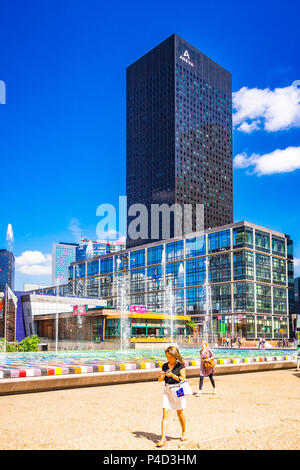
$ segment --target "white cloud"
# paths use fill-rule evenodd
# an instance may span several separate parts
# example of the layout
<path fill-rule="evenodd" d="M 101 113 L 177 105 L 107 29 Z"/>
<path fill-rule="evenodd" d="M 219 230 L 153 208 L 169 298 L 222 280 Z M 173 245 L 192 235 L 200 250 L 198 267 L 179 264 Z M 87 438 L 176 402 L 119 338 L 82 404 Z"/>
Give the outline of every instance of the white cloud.
<path fill-rule="evenodd" d="M 87 238 L 82 232 L 81 224 L 79 220 L 75 218 L 72 218 L 70 221 L 68 228 L 68 229 L 73 235 L 75 242 L 78 243 L 80 242 L 81 238 Z"/>
<path fill-rule="evenodd" d="M 52 258 L 51 254 L 44 254 L 39 251 L 24 251 L 21 256 L 17 257 L 15 261 L 16 265 L 16 271 L 26 275 L 34 276 L 38 275 L 43 276 L 47 276 L 51 275 L 52 265 Z"/>
<path fill-rule="evenodd" d="M 300 275 L 300 258 L 294 258 L 294 275 L 295 277 L 299 277 Z"/>
<path fill-rule="evenodd" d="M 300 168 L 300 147 L 288 147 L 285 149 L 278 149 L 270 153 L 261 155 L 253 153 L 253 154 L 249 156 L 244 152 L 235 156 L 234 161 L 234 167 L 238 169 L 243 168 L 253 167 L 253 172 L 259 175 L 268 175 L 278 173 L 285 173 L 294 171 Z"/>
<path fill-rule="evenodd" d="M 249 133 L 262 128 L 270 132 L 288 129 L 292 127 L 300 127 L 300 81 L 296 80 L 291 86 L 270 90 L 269 88 L 263 89 L 243 87 L 238 91 L 233 93 L 233 123 L 240 131 Z"/>

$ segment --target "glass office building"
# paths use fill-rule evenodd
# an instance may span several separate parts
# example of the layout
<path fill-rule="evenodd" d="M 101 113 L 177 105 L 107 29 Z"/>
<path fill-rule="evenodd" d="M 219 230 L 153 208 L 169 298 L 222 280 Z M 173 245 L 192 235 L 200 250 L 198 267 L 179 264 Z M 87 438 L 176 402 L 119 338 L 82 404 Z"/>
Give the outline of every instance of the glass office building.
<path fill-rule="evenodd" d="M 138 248 L 127 249 L 111 255 L 106 255 L 86 261 L 72 263 L 69 269 L 69 284 L 61 288 L 70 294 L 97 297 L 107 300 L 107 306 L 117 307 L 117 292 L 118 280 L 123 277 L 128 283 L 128 303 L 132 305 L 145 305 L 148 312 L 166 313 L 166 287 L 171 286 L 174 302 L 174 314 L 179 315 L 187 315 L 197 323 L 201 332 L 204 320 L 207 315 L 205 282 L 207 275 L 211 293 L 211 312 L 214 330 L 218 335 L 241 334 L 250 340 L 262 336 L 275 339 L 290 335 L 289 316 L 292 308 L 293 278 L 293 244 L 290 236 L 246 222 L 240 222 L 197 233 L 177 239 L 173 239 L 147 244 Z"/>
<path fill-rule="evenodd" d="M 68 268 L 72 262 L 76 261 L 76 248 L 80 245 L 72 243 L 52 243 L 52 284 L 64 284 L 68 282 Z"/>
<path fill-rule="evenodd" d="M 133 204 L 140 203 L 146 206 L 150 215 L 150 204 L 181 204 L 189 204 L 193 205 L 192 231 L 220 226 L 233 222 L 232 155 L 232 81 L 230 73 L 178 36 L 174 34 L 127 68 L 127 99 L 126 187 L 128 208 Z M 204 204 L 204 222 L 201 227 L 196 225 L 195 204 Z M 133 240 L 127 239 L 127 248 L 151 242 L 151 239 Z M 174 236 L 174 223 L 178 223 L 172 213 L 171 219 L 170 238 Z M 160 230 L 157 240 L 165 238 Z M 129 215 L 128 226 L 133 219 Z"/>
<path fill-rule="evenodd" d="M 13 291 L 15 282 L 15 258 L 12 252 L 5 249 L 0 249 L 0 292 L 5 292 L 6 283 Z"/>

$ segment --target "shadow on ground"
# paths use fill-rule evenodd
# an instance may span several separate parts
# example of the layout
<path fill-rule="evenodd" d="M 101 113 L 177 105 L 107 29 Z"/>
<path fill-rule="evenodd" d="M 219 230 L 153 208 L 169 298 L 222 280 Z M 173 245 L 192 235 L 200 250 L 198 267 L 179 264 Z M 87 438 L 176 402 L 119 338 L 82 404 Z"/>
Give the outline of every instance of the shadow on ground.
<path fill-rule="evenodd" d="M 145 432 L 139 431 L 135 431 L 131 433 L 138 438 L 145 438 L 155 443 L 156 443 L 161 439 L 161 435 L 156 434 L 152 433 Z M 170 436 L 166 436 L 167 441 L 170 440 L 179 440 L 179 438 L 172 437 Z"/>

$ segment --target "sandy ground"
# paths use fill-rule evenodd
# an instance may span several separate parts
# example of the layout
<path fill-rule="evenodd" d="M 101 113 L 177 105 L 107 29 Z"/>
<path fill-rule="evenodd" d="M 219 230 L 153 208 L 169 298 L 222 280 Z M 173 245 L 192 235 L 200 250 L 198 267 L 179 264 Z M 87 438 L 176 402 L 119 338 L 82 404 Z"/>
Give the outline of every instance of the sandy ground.
<path fill-rule="evenodd" d="M 77 450 L 90 449 L 120 450 L 131 449 L 154 450 L 156 442 L 160 437 L 162 390 L 164 386 L 157 382 L 105 386 L 7 396 L 0 396 L 0 449 L 68 449 Z M 285 370 L 220 376 L 216 376 L 217 395 L 213 397 L 209 380 L 205 379 L 202 397 L 189 396 L 186 410 L 188 442 L 180 443 L 180 427 L 176 412 L 172 412 L 169 422 L 167 435 L 168 441 L 164 450 L 183 449 L 300 449 L 300 373 L 295 370 Z M 193 389 L 197 391 L 198 379 L 189 379 Z"/>

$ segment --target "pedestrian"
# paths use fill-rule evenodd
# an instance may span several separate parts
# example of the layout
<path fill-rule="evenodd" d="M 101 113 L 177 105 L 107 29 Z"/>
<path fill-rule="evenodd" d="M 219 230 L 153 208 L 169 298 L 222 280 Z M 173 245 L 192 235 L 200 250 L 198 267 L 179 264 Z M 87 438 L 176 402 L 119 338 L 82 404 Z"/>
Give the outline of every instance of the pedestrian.
<path fill-rule="evenodd" d="M 237 339 L 238 348 L 242 347 L 241 346 L 241 340 L 239 336 Z"/>
<path fill-rule="evenodd" d="M 213 353 L 209 347 L 208 349 L 208 345 L 206 341 L 203 341 L 201 346 L 202 346 L 200 353 L 200 361 L 201 359 L 200 368 L 200 372 L 199 391 L 194 395 L 198 397 L 202 395 L 202 390 L 204 379 L 204 377 L 209 377 L 210 380 L 213 387 L 213 393 L 216 394 L 216 388 L 214 378 L 213 378 L 215 362 L 215 358 Z"/>
<path fill-rule="evenodd" d="M 165 351 L 168 362 L 164 363 L 158 379 L 159 382 L 165 381 L 163 400 L 163 413 L 161 427 L 161 438 L 159 442 L 157 442 L 157 448 L 166 445 L 166 427 L 169 416 L 171 410 L 176 410 L 180 423 L 182 431 L 181 441 L 187 441 L 186 432 L 186 420 L 183 411 L 186 407 L 186 400 L 184 396 L 178 397 L 176 393 L 180 388 L 179 384 L 181 381 L 186 379 L 186 373 L 183 360 L 177 348 L 173 346 L 169 346 Z"/>
<path fill-rule="evenodd" d="M 226 344 L 228 348 L 229 346 L 229 338 L 226 338 Z"/>

